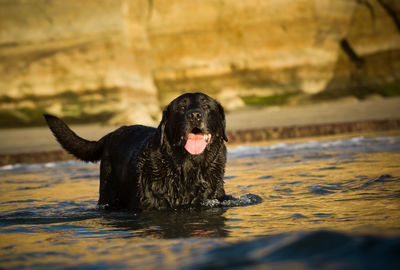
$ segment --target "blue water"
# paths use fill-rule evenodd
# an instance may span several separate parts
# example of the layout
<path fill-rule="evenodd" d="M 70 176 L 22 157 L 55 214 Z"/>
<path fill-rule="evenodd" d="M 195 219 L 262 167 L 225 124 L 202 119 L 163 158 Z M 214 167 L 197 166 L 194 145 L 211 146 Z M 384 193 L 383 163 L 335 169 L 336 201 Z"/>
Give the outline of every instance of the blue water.
<path fill-rule="evenodd" d="M 76 161 L 29 165 L 20 164 L 0 167 L 0 268 L 9 269 L 133 269 L 319 269 L 323 268 L 344 269 L 400 269 L 400 137 L 358 137 L 350 138 L 336 137 L 316 140 L 295 141 L 267 144 L 230 146 L 225 179 L 226 192 L 237 198 L 222 205 L 212 201 L 207 202 L 203 210 L 160 211 L 138 214 L 127 212 L 110 212 L 99 209 L 96 204 L 98 196 L 99 164 L 89 164 Z"/>

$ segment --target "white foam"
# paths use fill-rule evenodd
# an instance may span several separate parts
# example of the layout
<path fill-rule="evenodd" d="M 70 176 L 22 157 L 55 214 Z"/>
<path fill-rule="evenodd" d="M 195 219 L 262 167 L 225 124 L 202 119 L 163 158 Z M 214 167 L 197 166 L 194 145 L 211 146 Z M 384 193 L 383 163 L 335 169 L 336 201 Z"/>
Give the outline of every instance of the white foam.
<path fill-rule="evenodd" d="M 237 198 L 232 197 L 228 199 L 221 202 L 217 199 L 207 200 L 202 204 L 205 207 L 216 207 L 221 206 L 226 207 L 243 206 L 247 206 L 261 203 L 263 200 L 260 196 L 253 194 L 248 194 L 244 195 Z"/>
<path fill-rule="evenodd" d="M 345 150 L 350 147 L 370 146 L 372 145 L 378 146 L 380 145 L 385 146 L 389 146 L 394 145 L 400 148 L 400 137 L 387 137 L 367 138 L 360 136 L 362 137 L 354 137 L 349 139 L 343 140 L 319 141 L 311 140 L 307 142 L 295 143 L 277 143 L 272 145 L 266 146 L 240 146 L 233 148 L 228 149 L 228 158 L 233 159 L 245 157 L 260 156 L 267 156 L 272 153 L 297 151 L 304 150 L 326 149 L 330 148 L 335 149 L 341 149 Z"/>
<path fill-rule="evenodd" d="M 10 165 L 0 166 L 0 171 L 22 170 L 31 170 L 47 168 L 58 168 L 63 167 L 82 166 L 88 164 L 88 163 L 82 161 L 78 161 L 70 160 L 71 161 L 53 162 L 38 164 L 23 164 L 25 163 L 14 164 Z"/>

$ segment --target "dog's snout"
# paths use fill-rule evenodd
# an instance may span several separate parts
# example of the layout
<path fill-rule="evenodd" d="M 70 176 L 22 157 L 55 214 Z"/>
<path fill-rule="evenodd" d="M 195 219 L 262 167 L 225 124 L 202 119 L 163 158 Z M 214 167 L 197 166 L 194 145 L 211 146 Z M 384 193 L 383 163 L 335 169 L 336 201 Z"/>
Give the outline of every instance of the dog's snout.
<path fill-rule="evenodd" d="M 200 111 L 192 111 L 188 113 L 188 116 L 190 120 L 195 121 L 201 121 L 202 119 L 202 115 Z"/>

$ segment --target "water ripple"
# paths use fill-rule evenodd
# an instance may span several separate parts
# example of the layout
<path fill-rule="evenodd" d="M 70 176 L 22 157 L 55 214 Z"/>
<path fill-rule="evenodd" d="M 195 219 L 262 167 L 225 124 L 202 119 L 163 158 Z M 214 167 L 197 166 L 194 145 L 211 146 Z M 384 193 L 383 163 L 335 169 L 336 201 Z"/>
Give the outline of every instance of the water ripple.
<path fill-rule="evenodd" d="M 341 269 L 399 269 L 400 265 L 400 237 L 390 238 L 372 236 L 364 235 L 354 236 L 337 232 L 327 231 L 317 231 L 306 233 L 289 233 L 265 237 L 255 240 L 247 241 L 216 248 L 208 251 L 205 261 L 199 261 L 184 268 L 185 269 L 245 269 L 249 268 L 266 269 Z"/>

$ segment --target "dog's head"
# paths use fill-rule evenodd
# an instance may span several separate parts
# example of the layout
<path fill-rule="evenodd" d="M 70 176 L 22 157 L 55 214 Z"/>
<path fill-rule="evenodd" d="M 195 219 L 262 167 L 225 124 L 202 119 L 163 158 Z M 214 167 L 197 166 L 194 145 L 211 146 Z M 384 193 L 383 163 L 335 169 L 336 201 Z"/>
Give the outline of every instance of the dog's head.
<path fill-rule="evenodd" d="M 161 145 L 176 149 L 180 149 L 185 153 L 192 155 L 201 155 L 211 147 L 211 145 L 222 144 L 223 140 L 227 141 L 225 130 L 226 126 L 225 121 L 225 116 L 223 108 L 216 100 L 202 93 L 188 93 L 180 96 L 174 100 L 164 109 L 162 119 L 158 129 L 159 137 Z"/>

